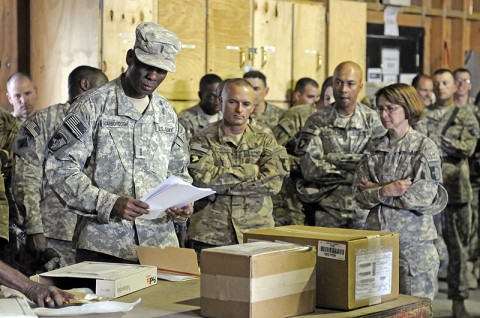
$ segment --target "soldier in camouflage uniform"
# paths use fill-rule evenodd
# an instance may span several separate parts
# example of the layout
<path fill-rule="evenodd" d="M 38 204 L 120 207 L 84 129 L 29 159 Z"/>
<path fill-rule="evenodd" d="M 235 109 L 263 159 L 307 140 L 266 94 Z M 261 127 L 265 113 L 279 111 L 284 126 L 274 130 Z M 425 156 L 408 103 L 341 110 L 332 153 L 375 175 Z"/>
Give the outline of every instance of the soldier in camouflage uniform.
<path fill-rule="evenodd" d="M 13 153 L 12 149 L 14 141 L 19 129 L 19 122 L 12 115 L 0 110 L 0 158 L 2 179 L 1 184 L 4 188 L 4 194 L 7 198 L 8 204 L 6 204 L 7 210 L 6 219 L 7 232 L 10 225 L 11 224 L 19 224 L 18 214 L 15 205 L 11 191 L 11 182 L 13 162 Z M 13 267 L 18 268 L 15 260 L 15 256 L 18 252 L 17 240 L 15 235 L 10 235 L 10 239 L 8 239 L 8 231 L 7 234 L 7 239 L 0 247 L 0 258 Z"/>
<path fill-rule="evenodd" d="M 380 89 L 376 94 L 376 104 L 383 126 L 389 131 L 385 135 L 370 141 L 365 154 L 357 167 L 354 183 L 355 198 L 361 207 L 370 209 L 364 229 L 400 233 L 400 293 L 433 299 L 439 266 L 439 257 L 433 241 L 438 237 L 432 216 L 439 213 L 445 208 L 448 198 L 447 192 L 441 185 L 441 161 L 439 151 L 434 142 L 410 127 L 423 116 L 424 106 L 414 87 L 406 84 L 394 84 Z"/>
<path fill-rule="evenodd" d="M 9 103 L 13 106 L 13 110 L 12 114 L 18 121 L 21 124 L 30 116 L 35 112 L 37 108 L 36 104 L 37 96 L 37 89 L 31 77 L 26 74 L 19 72 L 13 74 L 8 78 L 6 88 L 7 86 L 7 93 L 6 93 Z"/>
<path fill-rule="evenodd" d="M 0 174 L 0 259 L 4 259 L 3 251 L 5 245 L 9 240 L 9 216 L 8 203 L 5 191 L 4 179 L 2 174 Z M 0 168 L 2 167 L 2 163 L 0 160 Z"/>
<path fill-rule="evenodd" d="M 277 125 L 279 120 L 281 116 L 285 110 L 273 104 L 266 101 L 265 98 L 268 94 L 269 88 L 267 84 L 266 76 L 260 71 L 252 70 L 253 71 L 246 72 L 243 76 L 252 86 L 254 88 L 256 105 L 251 117 L 254 118 L 257 124 L 272 129 Z"/>
<path fill-rule="evenodd" d="M 321 103 L 313 104 L 296 105 L 287 110 L 282 116 L 278 125 L 274 127 L 273 132 L 279 144 L 285 146 L 289 155 L 290 167 L 290 175 L 284 181 L 280 193 L 272 197 L 274 205 L 274 215 L 276 226 L 289 225 L 293 224 L 300 225 L 308 224 L 309 225 L 314 225 L 314 220 L 303 204 L 299 199 L 296 192 L 296 182 L 302 178 L 300 166 L 300 158 L 295 155 L 295 149 L 299 134 L 301 129 L 308 118 L 319 109 L 323 108 L 323 99 L 328 88 L 332 88 L 332 78 L 328 77 L 322 85 L 320 96 Z M 298 83 L 295 91 L 300 91 Z"/>
<path fill-rule="evenodd" d="M 280 190 L 283 179 L 288 173 L 288 160 L 285 148 L 278 145 L 272 135 L 264 132 L 256 126 L 248 124 L 248 118 L 254 108 L 254 92 L 252 87 L 245 79 L 234 79 L 226 82 L 222 95 L 223 120 L 203 130 L 195 136 L 190 145 L 191 160 L 189 170 L 197 187 L 210 187 L 216 191 L 215 195 L 195 202 L 195 212 L 191 218 L 188 232 L 193 246 L 199 254 L 204 247 L 228 245 L 242 243 L 244 230 L 274 226 L 271 196 Z"/>
<path fill-rule="evenodd" d="M 195 133 L 201 130 L 207 126 L 221 119 L 220 105 L 217 93 L 217 89 L 222 80 L 217 74 L 206 74 L 201 78 L 198 93 L 200 100 L 198 104 L 181 112 L 178 116 L 179 121 L 185 129 L 188 142 L 191 140 Z"/>
<path fill-rule="evenodd" d="M 477 141 L 480 135 L 479 126 L 475 116 L 469 108 L 456 106 L 454 102 L 454 95 L 456 88 L 454 77 L 451 71 L 444 69 L 439 69 L 433 75 L 436 103 L 426 108 L 425 119 L 417 124 L 416 128 L 434 141 L 440 150 L 443 162 L 442 171 L 444 185 L 448 193 L 449 198 L 447 206 L 442 216 L 443 234 L 448 251 L 449 259 L 447 276 L 448 290 L 448 298 L 453 300 L 453 312 L 455 317 L 469 317 L 464 304 L 464 299 L 468 298 L 467 264 L 468 254 L 468 246 L 471 230 L 471 209 L 472 191 L 469 176 L 468 158 L 474 153 Z"/>
<path fill-rule="evenodd" d="M 309 117 L 302 129 L 296 149 L 296 153 L 300 158 L 301 171 L 304 179 L 296 183 L 300 200 L 312 204 L 315 210 L 315 226 L 362 229 L 368 211 L 359 208 L 354 200 L 351 186 L 356 167 L 371 137 L 382 135 L 386 132 L 376 112 L 357 101 L 358 94 L 362 88 L 362 71 L 356 63 L 348 61 L 340 64 L 336 67 L 333 77 L 333 86 L 335 102 Z"/>
<path fill-rule="evenodd" d="M 172 218 L 185 222 L 193 210 L 191 204 L 182 208 L 167 209 L 167 216 L 151 220 L 138 217 L 148 213 L 149 205 L 138 200 L 172 174 L 191 182 L 187 169 L 189 156 L 183 127 L 179 123 L 173 108 L 169 102 L 154 92 L 169 72 L 175 72 L 175 57 L 180 49 L 180 42 L 174 33 L 155 23 L 142 23 L 137 26 L 135 46 L 127 52 L 126 58 L 128 69 L 118 78 L 95 90 L 87 92 L 76 101 L 62 124 L 48 143 L 49 153 L 45 170 L 50 185 L 65 203 L 69 210 L 79 215 L 73 238 L 77 262 L 88 260 L 138 263 L 136 249 L 138 245 L 155 247 L 178 246 Z"/>
<path fill-rule="evenodd" d="M 44 166 L 48 150 L 46 146 L 56 128 L 60 125 L 74 100 L 80 93 L 105 84 L 108 80 L 101 70 L 87 66 L 79 66 L 71 72 L 68 79 L 69 95 L 69 101 L 63 104 L 57 104 L 40 110 L 35 113 L 22 126 L 14 144 L 15 160 L 15 168 L 12 188 L 18 208 L 24 219 L 24 226 L 27 237 L 26 244 L 27 250 L 33 253 L 37 251 L 43 251 L 48 247 L 55 249 L 63 258 L 67 264 L 75 264 L 75 254 L 71 242 L 77 217 L 72 213 L 65 213 L 63 204 L 49 186 L 44 174 Z"/>

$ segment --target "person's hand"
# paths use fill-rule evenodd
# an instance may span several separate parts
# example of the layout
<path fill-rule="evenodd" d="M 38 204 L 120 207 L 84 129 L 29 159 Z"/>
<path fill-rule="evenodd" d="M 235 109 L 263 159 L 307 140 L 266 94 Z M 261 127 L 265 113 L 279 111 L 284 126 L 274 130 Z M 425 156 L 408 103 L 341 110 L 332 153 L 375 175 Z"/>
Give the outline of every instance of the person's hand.
<path fill-rule="evenodd" d="M 26 245 L 27 251 L 31 252 L 32 253 L 44 251 L 47 247 L 47 241 L 45 235 L 42 233 L 36 233 L 38 234 L 27 235 L 26 241 Z"/>
<path fill-rule="evenodd" d="M 379 184 L 377 183 L 372 182 L 369 180 L 365 178 L 362 178 L 360 181 L 359 187 L 364 190 L 366 189 L 375 188 L 379 187 Z"/>
<path fill-rule="evenodd" d="M 172 207 L 166 210 L 166 214 L 172 218 L 173 219 L 179 221 L 185 221 L 192 215 L 193 211 L 193 206 L 191 203 L 183 207 L 179 208 Z"/>
<path fill-rule="evenodd" d="M 52 308 L 55 307 L 62 306 L 66 299 L 73 299 L 77 298 L 73 295 L 54 286 L 48 286 L 44 285 L 31 281 L 23 292 L 27 297 L 41 307 L 48 307 Z"/>
<path fill-rule="evenodd" d="M 399 197 L 405 194 L 405 192 L 409 189 L 413 182 L 409 179 L 404 179 L 402 180 L 398 180 L 386 185 L 382 186 L 379 191 L 379 195 L 383 197 Z"/>
<path fill-rule="evenodd" d="M 148 208 L 149 210 L 149 205 L 146 203 L 132 198 L 124 197 L 119 197 L 112 208 L 111 215 L 129 221 L 133 221 L 138 217 L 149 213 Z"/>

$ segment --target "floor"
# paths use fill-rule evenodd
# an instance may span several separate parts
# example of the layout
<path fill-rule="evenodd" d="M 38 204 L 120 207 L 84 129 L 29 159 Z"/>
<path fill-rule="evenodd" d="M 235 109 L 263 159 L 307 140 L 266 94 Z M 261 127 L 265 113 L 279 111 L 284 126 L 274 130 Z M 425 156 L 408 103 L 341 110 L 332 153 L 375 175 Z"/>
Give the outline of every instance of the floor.
<path fill-rule="evenodd" d="M 448 318 L 452 317 L 452 310 L 451 312 L 452 302 L 447 299 L 447 283 L 444 281 L 439 281 L 439 291 L 435 298 L 433 302 L 433 310 L 435 318 Z M 470 298 L 466 301 L 466 305 L 467 309 L 473 318 L 480 318 L 480 288 L 475 290 L 470 290 Z"/>

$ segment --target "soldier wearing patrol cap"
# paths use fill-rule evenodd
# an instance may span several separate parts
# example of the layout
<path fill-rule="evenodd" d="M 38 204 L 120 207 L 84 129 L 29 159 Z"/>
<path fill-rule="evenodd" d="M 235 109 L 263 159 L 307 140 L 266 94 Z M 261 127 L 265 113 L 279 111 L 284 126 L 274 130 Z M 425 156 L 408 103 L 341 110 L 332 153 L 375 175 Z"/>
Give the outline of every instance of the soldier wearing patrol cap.
<path fill-rule="evenodd" d="M 175 57 L 180 49 L 180 41 L 174 33 L 155 23 L 145 22 L 137 26 L 135 46 L 126 53 L 127 70 L 121 76 L 96 90 L 87 92 L 78 99 L 49 143 L 49 154 L 46 166 L 46 174 L 51 186 L 65 203 L 69 210 L 79 216 L 73 239 L 77 262 L 89 260 L 94 261 L 139 263 L 135 247 L 139 245 L 157 247 L 178 246 L 178 240 L 176 236 L 172 219 L 183 222 L 192 214 L 192 205 L 168 209 L 166 217 L 150 220 L 139 217 L 148 213 L 149 205 L 138 200 L 169 176 L 174 175 L 191 183 L 187 170 L 189 158 L 184 129 L 179 123 L 173 108 L 167 99 L 154 92 L 169 73 L 175 71 Z"/>

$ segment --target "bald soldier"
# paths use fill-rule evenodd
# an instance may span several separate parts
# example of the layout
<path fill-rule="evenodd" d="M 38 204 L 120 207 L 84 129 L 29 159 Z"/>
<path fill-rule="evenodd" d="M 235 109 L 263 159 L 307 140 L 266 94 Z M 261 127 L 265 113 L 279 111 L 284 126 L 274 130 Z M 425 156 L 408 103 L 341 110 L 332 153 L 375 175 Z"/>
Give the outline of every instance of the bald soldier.
<path fill-rule="evenodd" d="M 359 208 L 354 200 L 351 187 L 356 166 L 364 152 L 369 141 L 372 136 L 378 136 L 386 133 L 377 113 L 373 110 L 357 101 L 357 97 L 363 86 L 362 81 L 362 71 L 359 65 L 350 61 L 340 63 L 335 69 L 333 79 L 333 92 L 336 102 L 310 116 L 303 127 L 295 150 L 300 159 L 301 172 L 304 178 L 297 183 L 297 188 L 300 199 L 309 204 L 311 208 L 315 210 L 315 226 L 362 229 L 368 212 Z"/>
<path fill-rule="evenodd" d="M 13 110 L 12 115 L 16 117 L 19 122 L 22 123 L 31 115 L 36 111 L 37 105 L 36 107 L 37 95 L 37 89 L 31 77 L 21 72 L 17 72 L 8 78 L 6 87 L 8 92 L 6 93 L 9 103 L 13 106 Z"/>
<path fill-rule="evenodd" d="M 195 135 L 190 144 L 191 161 L 188 169 L 193 179 L 193 184 L 200 187 L 210 187 L 216 191 L 216 195 L 195 202 L 194 213 L 191 218 L 188 233 L 193 247 L 199 254 L 203 248 L 236 244 L 243 242 L 243 232 L 248 229 L 270 227 L 274 227 L 271 196 L 279 192 L 284 178 L 289 172 L 288 158 L 285 148 L 278 145 L 273 136 L 257 126 L 248 123 L 249 118 L 255 107 L 255 97 L 253 87 L 244 79 L 239 78 L 226 81 L 221 97 L 223 120 L 213 124 Z"/>

